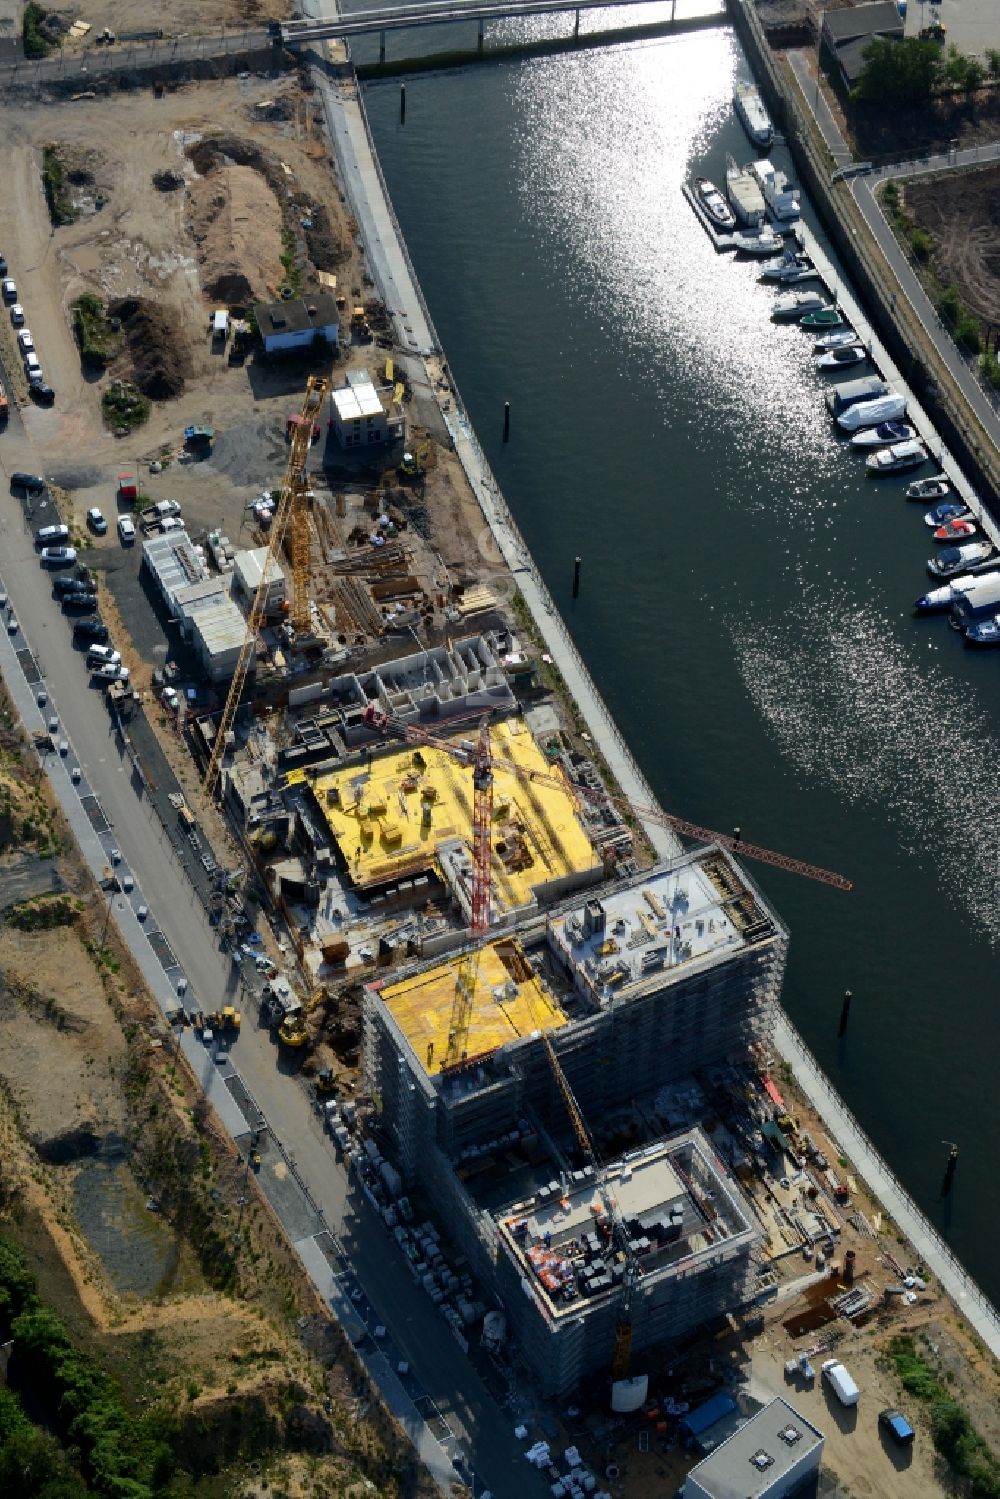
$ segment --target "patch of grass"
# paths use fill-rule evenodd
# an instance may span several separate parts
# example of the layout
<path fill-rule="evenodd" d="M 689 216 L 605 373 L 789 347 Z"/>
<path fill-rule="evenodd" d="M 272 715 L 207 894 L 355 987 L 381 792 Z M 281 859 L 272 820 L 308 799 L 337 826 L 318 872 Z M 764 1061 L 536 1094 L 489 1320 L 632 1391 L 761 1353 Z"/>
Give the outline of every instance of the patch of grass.
<path fill-rule="evenodd" d="M 80 348 L 82 362 L 86 368 L 98 371 L 104 370 L 121 349 L 121 335 L 111 326 L 104 304 L 95 294 L 87 293 L 79 297 L 72 305 L 74 331 Z"/>
<path fill-rule="evenodd" d="M 889 1358 L 906 1392 L 929 1405 L 934 1445 L 956 1476 L 967 1481 L 972 1499 L 1000 1499 L 1000 1463 L 974 1427 L 966 1410 L 953 1398 L 933 1367 L 917 1350 L 911 1336 L 898 1336 L 889 1345 Z"/>
<path fill-rule="evenodd" d="M 77 912 L 71 897 L 60 895 L 51 895 L 35 898 L 16 904 L 7 911 L 6 920 L 9 925 L 24 931 L 38 931 L 71 924 L 77 919 Z"/>
<path fill-rule="evenodd" d="M 43 7 L 34 0 L 29 0 L 24 12 L 22 26 L 22 34 L 25 57 L 34 60 L 44 58 L 53 50 L 53 45 L 44 33 L 42 27 L 46 13 Z"/>
<path fill-rule="evenodd" d="M 148 419 L 151 409 L 151 403 L 132 383 L 123 381 L 116 381 L 102 394 L 102 409 L 106 423 L 114 429 L 129 431 L 141 425 Z"/>
<path fill-rule="evenodd" d="M 42 174 L 44 190 L 51 223 L 56 226 L 74 223 L 78 216 L 77 211 L 72 203 L 65 171 L 58 146 L 54 144 L 48 144 L 43 149 L 43 159 Z"/>

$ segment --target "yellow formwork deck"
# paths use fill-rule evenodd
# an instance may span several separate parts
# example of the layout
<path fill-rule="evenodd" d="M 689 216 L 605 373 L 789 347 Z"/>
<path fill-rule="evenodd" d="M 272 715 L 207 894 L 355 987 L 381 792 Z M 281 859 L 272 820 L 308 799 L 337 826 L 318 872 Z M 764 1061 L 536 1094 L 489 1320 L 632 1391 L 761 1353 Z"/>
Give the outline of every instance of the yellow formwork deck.
<path fill-rule="evenodd" d="M 566 1016 L 550 994 L 546 993 L 515 942 L 510 938 L 486 945 L 468 957 L 454 959 L 381 989 L 381 997 L 429 1076 L 440 1072 L 447 1061 L 450 1032 L 460 984 L 472 984 L 463 1048 L 468 1058 L 480 1057 L 523 1035 L 556 1029 L 567 1023 Z"/>
<path fill-rule="evenodd" d="M 472 769 L 433 745 L 405 746 L 396 753 L 377 757 L 368 767 L 355 766 L 315 776 L 311 781 L 328 826 L 356 886 L 363 888 L 385 884 L 426 869 L 438 868 L 437 847 L 447 840 L 458 839 L 471 851 L 473 807 Z M 596 857 L 578 814 L 574 796 L 558 770 L 550 766 L 528 730 L 518 722 L 504 722 L 490 729 L 494 758 L 513 762 L 521 769 L 559 777 L 560 785 L 538 785 L 496 765 L 494 772 L 494 812 L 492 878 L 494 910 L 510 910 L 528 903 L 536 886 L 592 867 Z M 469 741 L 458 733 L 449 739 L 454 745 Z M 304 780 L 304 772 L 292 772 L 289 781 Z"/>

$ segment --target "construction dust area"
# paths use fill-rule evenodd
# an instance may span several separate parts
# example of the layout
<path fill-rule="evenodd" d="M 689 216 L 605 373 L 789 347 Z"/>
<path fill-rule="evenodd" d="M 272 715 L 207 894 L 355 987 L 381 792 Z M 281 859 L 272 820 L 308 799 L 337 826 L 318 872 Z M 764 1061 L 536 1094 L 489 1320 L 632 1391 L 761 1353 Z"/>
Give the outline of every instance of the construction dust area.
<path fill-rule="evenodd" d="M 1000 322 L 1000 267 L 996 254 L 997 231 L 1000 226 L 1000 168 L 995 164 L 974 169 L 944 173 L 930 180 L 904 181 L 898 185 L 900 206 L 913 221 L 915 227 L 928 233 L 931 245 L 930 264 L 942 286 L 957 288 L 962 306 L 989 328 Z"/>

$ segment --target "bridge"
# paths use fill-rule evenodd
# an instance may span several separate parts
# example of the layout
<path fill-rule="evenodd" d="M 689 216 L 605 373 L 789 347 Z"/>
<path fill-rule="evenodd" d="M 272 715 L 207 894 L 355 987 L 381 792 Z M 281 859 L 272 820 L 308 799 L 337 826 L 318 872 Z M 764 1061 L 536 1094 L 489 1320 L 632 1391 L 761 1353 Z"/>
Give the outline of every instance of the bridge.
<path fill-rule="evenodd" d="M 378 34 L 380 39 L 380 61 L 385 62 L 386 36 L 388 32 L 464 22 L 478 23 L 478 51 L 483 51 L 485 22 L 552 14 L 571 14 L 575 17 L 573 37 L 580 38 L 580 16 L 583 11 L 643 7 L 670 8 L 670 16 L 658 16 L 646 24 L 665 29 L 676 25 L 676 0 L 413 0 L 413 3 L 388 5 L 375 10 L 355 10 L 321 21 L 307 18 L 271 23 L 273 39 L 290 48 L 324 40 L 345 40 L 357 36 Z M 686 18 L 680 23 L 686 26 L 723 24 L 726 19 L 724 11 L 719 10 L 700 17 Z"/>

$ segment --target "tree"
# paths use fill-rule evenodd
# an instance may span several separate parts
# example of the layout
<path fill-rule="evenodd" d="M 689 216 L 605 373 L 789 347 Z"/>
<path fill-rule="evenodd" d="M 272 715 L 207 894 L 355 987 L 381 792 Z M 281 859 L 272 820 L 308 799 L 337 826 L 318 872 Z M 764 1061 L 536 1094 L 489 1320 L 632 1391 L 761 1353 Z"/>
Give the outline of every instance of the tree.
<path fill-rule="evenodd" d="M 989 76 L 993 79 L 1000 79 L 1000 49 L 988 48 L 985 54 Z"/>
<path fill-rule="evenodd" d="M 979 60 L 961 53 L 953 43 L 949 48 L 943 66 L 943 74 L 945 81 L 958 91 L 973 92 L 980 88 L 985 80 L 986 70 Z"/>
<path fill-rule="evenodd" d="M 917 103 L 927 101 L 941 84 L 943 70 L 940 48 L 933 42 L 912 37 L 903 39 L 874 38 L 863 52 L 864 66 L 854 92 L 856 97 L 876 102 L 894 102 Z"/>

